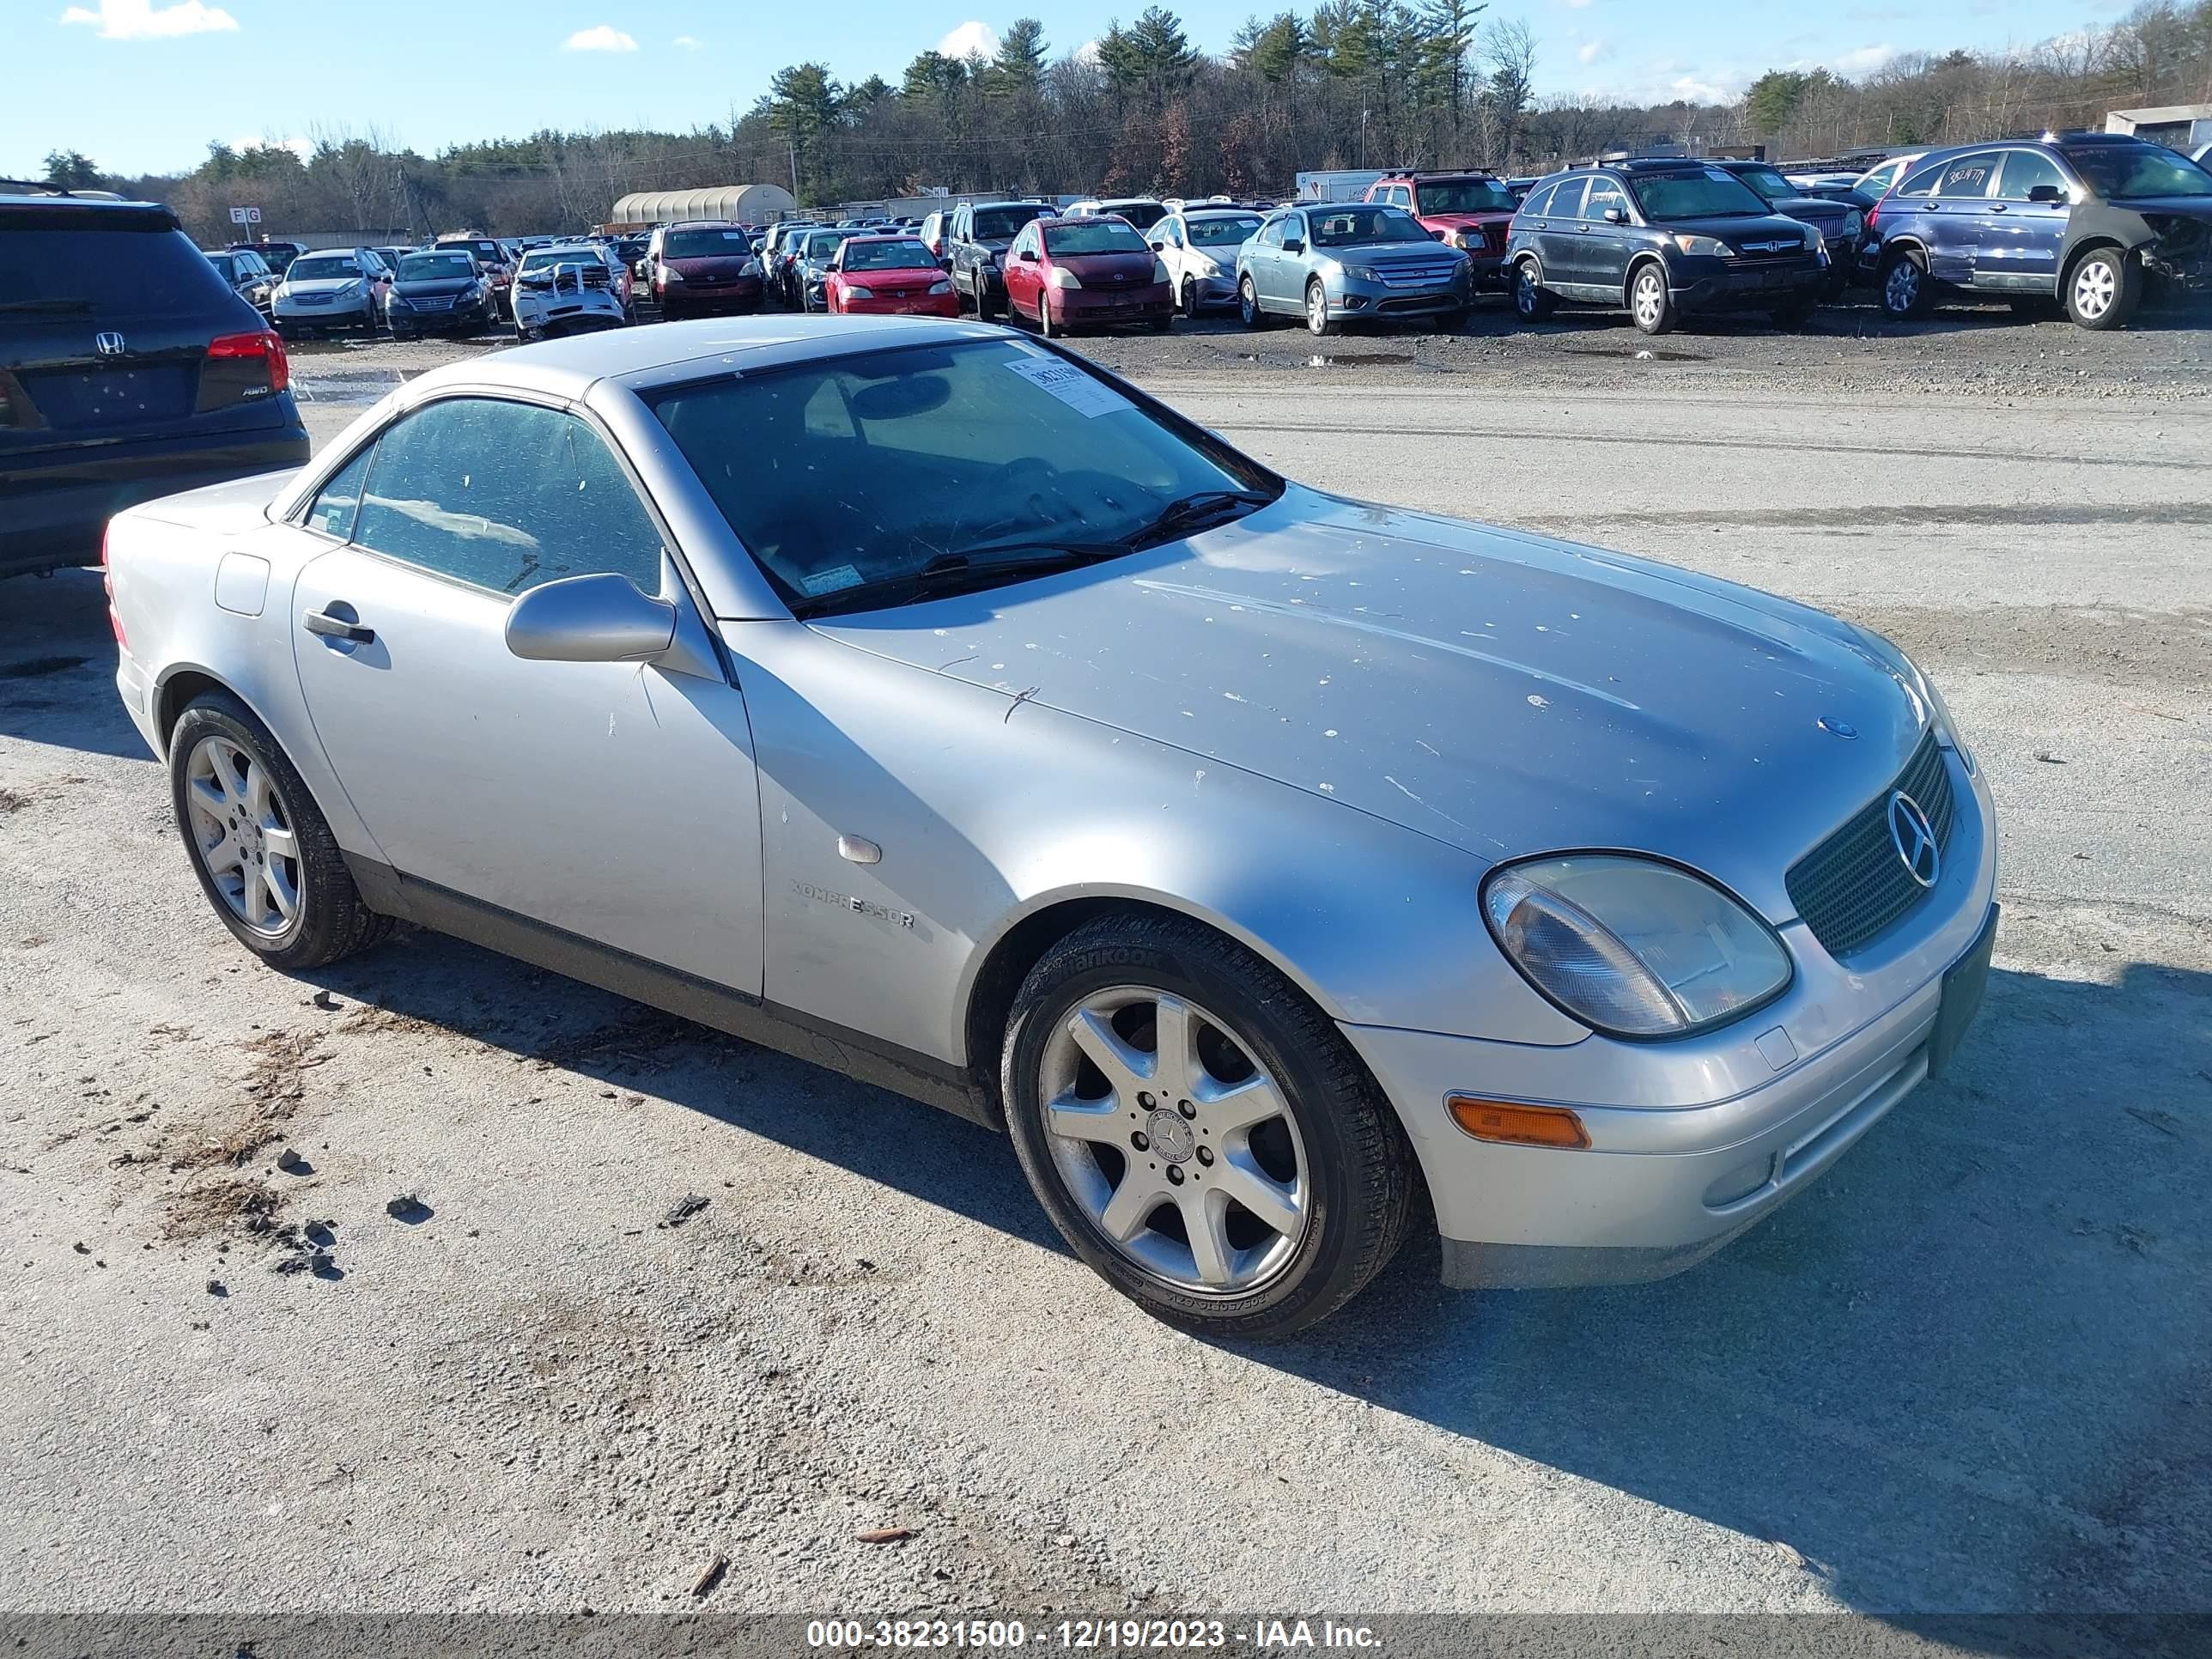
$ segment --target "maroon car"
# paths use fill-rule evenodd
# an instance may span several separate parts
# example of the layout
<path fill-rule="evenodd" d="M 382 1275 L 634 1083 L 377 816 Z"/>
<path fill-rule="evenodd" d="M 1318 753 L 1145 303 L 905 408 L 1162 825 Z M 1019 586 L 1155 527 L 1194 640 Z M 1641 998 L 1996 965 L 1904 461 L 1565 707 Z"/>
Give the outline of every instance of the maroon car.
<path fill-rule="evenodd" d="M 1024 226 L 1009 247 L 1004 267 L 1008 309 L 1013 319 L 1031 321 L 1048 335 L 1084 328 L 1141 322 L 1161 332 L 1170 328 L 1175 309 L 1168 275 L 1148 243 L 1127 222 L 1117 216 L 1089 216 L 1074 219 L 1039 219 Z"/>
<path fill-rule="evenodd" d="M 674 224 L 653 231 L 647 252 L 650 290 L 665 319 L 717 312 L 758 310 L 763 295 L 763 273 L 750 233 L 735 223 L 700 222 Z"/>
<path fill-rule="evenodd" d="M 1468 253 L 1475 287 L 1504 287 L 1504 258 L 1510 225 L 1518 202 L 1502 180 L 1486 172 L 1466 171 L 1448 173 L 1403 172 L 1386 174 L 1367 188 L 1365 201 L 1396 205 L 1412 213 L 1435 238 Z"/>

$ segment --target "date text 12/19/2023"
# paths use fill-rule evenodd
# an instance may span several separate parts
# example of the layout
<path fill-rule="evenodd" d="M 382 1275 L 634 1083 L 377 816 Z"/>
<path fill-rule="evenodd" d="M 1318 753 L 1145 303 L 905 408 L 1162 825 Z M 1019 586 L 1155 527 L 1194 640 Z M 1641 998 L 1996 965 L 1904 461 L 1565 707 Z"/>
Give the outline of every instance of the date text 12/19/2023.
<path fill-rule="evenodd" d="M 827 1620 L 809 1621 L 805 1634 L 809 1648 L 841 1651 L 900 1649 L 966 1650 L 988 1653 L 1042 1646 L 1073 1651 L 1169 1650 L 1245 1648 L 1259 1650 L 1331 1650 L 1370 1651 L 1381 1647 L 1380 1637 L 1368 1626 L 1328 1619 L 1263 1619 L 1237 1622 L 1215 1619 L 1139 1619 L 1126 1617 L 1064 1620 L 1032 1626 L 1018 1620 Z"/>

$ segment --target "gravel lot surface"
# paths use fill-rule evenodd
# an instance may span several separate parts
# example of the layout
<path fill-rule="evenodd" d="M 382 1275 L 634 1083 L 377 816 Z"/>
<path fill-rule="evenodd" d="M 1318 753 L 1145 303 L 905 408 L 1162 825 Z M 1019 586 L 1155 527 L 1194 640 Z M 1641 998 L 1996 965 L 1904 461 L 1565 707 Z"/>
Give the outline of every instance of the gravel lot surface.
<path fill-rule="evenodd" d="M 1644 1288 L 1519 1296 L 1446 1293 L 1420 1245 L 1331 1328 L 1287 1347 L 1232 1352 L 1164 1331 L 1109 1294 L 1049 1236 L 1002 1141 L 951 1118 L 434 936 L 416 934 L 305 982 L 257 968 L 208 913 L 169 824 L 166 784 L 115 701 L 97 577 L 0 584 L 0 1608 L 408 1609 L 1158 1610 L 2212 1611 L 2212 332 L 2163 325 L 2108 337 L 1973 311 L 1897 331 L 1860 308 L 1826 312 L 1811 335 L 1715 328 L 1650 342 L 1599 316 L 1521 336 L 1486 311 L 1461 337 L 1247 335 L 1231 323 L 1088 348 L 1273 464 L 1317 485 L 1629 549 L 1813 600 L 1893 633 L 1942 684 L 1997 794 L 2006 913 L 1988 1005 L 1954 1072 L 1913 1096 L 1813 1192 L 1692 1274 Z M 385 345 L 300 351 L 294 367 L 319 440 L 404 373 L 477 348 Z"/>

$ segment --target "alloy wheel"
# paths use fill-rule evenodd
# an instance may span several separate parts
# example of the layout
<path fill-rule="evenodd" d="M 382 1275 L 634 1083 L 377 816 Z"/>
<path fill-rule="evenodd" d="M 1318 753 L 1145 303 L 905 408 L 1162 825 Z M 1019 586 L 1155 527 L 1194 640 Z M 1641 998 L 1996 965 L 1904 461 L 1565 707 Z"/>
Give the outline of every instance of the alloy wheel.
<path fill-rule="evenodd" d="M 2113 267 L 2104 259 L 2085 259 L 2078 270 L 2074 279 L 2073 301 L 2075 313 L 2087 322 L 2102 318 L 2113 304 L 2118 294 L 2118 283 Z"/>
<path fill-rule="evenodd" d="M 1310 331 L 1317 335 L 1326 332 L 1328 322 L 1328 305 L 1325 292 L 1319 283 L 1309 286 L 1307 296 L 1307 322 Z"/>
<path fill-rule="evenodd" d="M 1648 266 L 1637 277 L 1632 294 L 1632 307 L 1635 319 L 1639 326 L 1648 331 L 1656 326 L 1662 314 L 1665 297 L 1663 283 L 1656 269 Z"/>
<path fill-rule="evenodd" d="M 196 745 L 187 761 L 185 800 L 193 848 L 228 909 L 252 931 L 272 938 L 284 934 L 299 913 L 301 880 L 300 850 L 290 813 L 269 772 L 244 747 L 225 737 L 210 734 Z"/>
<path fill-rule="evenodd" d="M 1911 258 L 1899 258 L 1892 265 L 1885 286 L 1885 301 L 1893 314 L 1904 315 L 1912 309 L 1917 300 L 1921 278 L 1918 266 Z"/>
<path fill-rule="evenodd" d="M 1225 1295 L 1250 1291 L 1285 1270 L 1311 1220 L 1311 1176 L 1290 1097 L 1228 1024 L 1197 1004 L 1158 989 L 1128 984 L 1091 993 L 1071 1011 L 1044 1047 L 1039 1083 L 1048 1145 L 1066 1189 L 1101 1237 L 1149 1275 L 1186 1293 Z"/>

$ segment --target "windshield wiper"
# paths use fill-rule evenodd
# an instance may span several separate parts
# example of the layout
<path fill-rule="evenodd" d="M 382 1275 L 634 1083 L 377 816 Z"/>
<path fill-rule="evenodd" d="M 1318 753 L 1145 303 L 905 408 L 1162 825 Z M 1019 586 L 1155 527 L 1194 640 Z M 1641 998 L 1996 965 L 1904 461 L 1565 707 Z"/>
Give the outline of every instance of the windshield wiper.
<path fill-rule="evenodd" d="M 0 301 L 0 313 L 89 313 L 94 309 L 94 303 L 89 298 L 56 298 Z"/>
<path fill-rule="evenodd" d="M 1246 489 L 1218 489 L 1195 493 L 1172 501 L 1149 523 L 1127 538 L 1127 545 L 1133 549 L 1190 533 L 1211 522 L 1269 504 L 1275 497 L 1260 491 Z"/>
<path fill-rule="evenodd" d="M 801 601 L 793 610 L 801 618 L 852 610 L 873 608 L 892 594 L 933 597 L 989 585 L 998 580 L 1079 568 L 1128 554 L 1132 548 L 1120 542 L 1038 540 L 982 544 L 974 549 L 937 555 L 915 571 L 870 580 Z"/>

